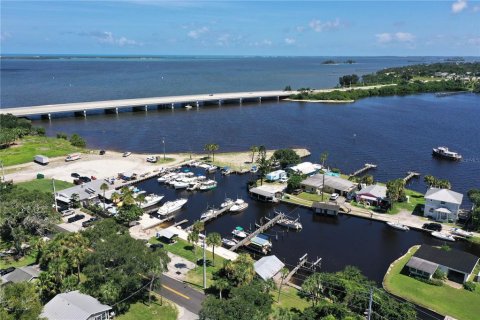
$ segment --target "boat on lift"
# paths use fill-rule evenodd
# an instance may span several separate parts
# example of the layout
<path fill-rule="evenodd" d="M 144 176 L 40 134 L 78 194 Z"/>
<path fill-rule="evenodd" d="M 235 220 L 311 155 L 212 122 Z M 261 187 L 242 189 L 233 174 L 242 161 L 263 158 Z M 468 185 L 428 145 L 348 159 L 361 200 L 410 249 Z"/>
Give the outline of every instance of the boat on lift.
<path fill-rule="evenodd" d="M 233 235 L 239 238 L 246 238 L 247 236 L 247 234 L 242 227 L 238 226 L 232 231 L 232 233 Z"/>

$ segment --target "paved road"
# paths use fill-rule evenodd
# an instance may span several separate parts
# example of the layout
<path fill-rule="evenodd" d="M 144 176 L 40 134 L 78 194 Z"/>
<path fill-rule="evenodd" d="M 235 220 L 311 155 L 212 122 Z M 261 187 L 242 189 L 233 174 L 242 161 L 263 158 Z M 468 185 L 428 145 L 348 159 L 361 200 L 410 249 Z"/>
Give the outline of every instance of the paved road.
<path fill-rule="evenodd" d="M 206 296 L 202 293 L 198 291 L 193 289 L 187 285 L 181 282 L 167 276 L 163 275 L 161 279 L 161 288 L 155 291 L 160 294 L 169 300 L 197 315 L 198 315 L 201 309 L 201 305 Z"/>

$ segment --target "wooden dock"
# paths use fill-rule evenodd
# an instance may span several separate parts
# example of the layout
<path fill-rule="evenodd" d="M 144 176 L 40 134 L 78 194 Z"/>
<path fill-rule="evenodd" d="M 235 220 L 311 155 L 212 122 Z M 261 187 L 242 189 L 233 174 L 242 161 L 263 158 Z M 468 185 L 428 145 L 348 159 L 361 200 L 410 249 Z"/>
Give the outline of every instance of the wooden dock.
<path fill-rule="evenodd" d="M 377 167 L 377 165 L 368 163 L 366 163 L 363 168 L 360 169 L 349 175 L 351 177 L 359 175 L 359 174 L 369 170 Z"/>
<path fill-rule="evenodd" d="M 408 171 L 410 172 L 407 172 L 407 176 L 404 178 L 403 179 L 404 183 L 406 183 L 410 180 L 415 177 L 419 177 L 420 175 L 420 173 L 412 171 Z"/>
<path fill-rule="evenodd" d="M 284 213 L 280 213 L 256 230 L 250 234 L 245 238 L 229 249 L 231 251 L 235 251 L 235 250 L 249 242 L 252 238 L 256 237 L 256 236 L 274 225 L 275 225 L 278 220 L 285 217 Z"/>
<path fill-rule="evenodd" d="M 205 224 L 210 221 L 217 218 L 219 216 L 226 212 L 230 210 L 231 205 L 229 206 L 228 206 L 218 210 L 215 210 L 215 212 L 213 215 L 200 220 L 200 222 L 202 222 Z M 193 225 L 192 225 L 185 229 L 188 231 L 192 229 Z"/>
<path fill-rule="evenodd" d="M 285 283 L 289 283 L 294 274 L 307 262 L 307 254 L 306 254 L 300 258 L 298 263 L 296 267 L 290 271 L 288 275 L 287 276 L 284 281 Z"/>

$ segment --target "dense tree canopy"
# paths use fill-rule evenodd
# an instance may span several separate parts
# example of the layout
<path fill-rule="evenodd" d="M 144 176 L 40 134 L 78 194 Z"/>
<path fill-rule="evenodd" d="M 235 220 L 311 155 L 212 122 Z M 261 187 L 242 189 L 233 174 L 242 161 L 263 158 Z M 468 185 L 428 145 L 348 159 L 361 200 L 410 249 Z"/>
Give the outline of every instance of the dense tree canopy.
<path fill-rule="evenodd" d="M 276 150 L 273 154 L 273 159 L 274 159 L 279 162 L 282 168 L 285 168 L 290 165 L 295 165 L 299 163 L 300 162 L 300 158 L 296 152 L 294 150 L 290 149 L 278 149 L 280 150 Z"/>
<path fill-rule="evenodd" d="M 42 309 L 42 307 L 39 296 L 34 283 L 28 282 L 21 282 L 19 283 L 12 283 L 0 287 L 0 319 L 5 320 L 38 320 Z"/>

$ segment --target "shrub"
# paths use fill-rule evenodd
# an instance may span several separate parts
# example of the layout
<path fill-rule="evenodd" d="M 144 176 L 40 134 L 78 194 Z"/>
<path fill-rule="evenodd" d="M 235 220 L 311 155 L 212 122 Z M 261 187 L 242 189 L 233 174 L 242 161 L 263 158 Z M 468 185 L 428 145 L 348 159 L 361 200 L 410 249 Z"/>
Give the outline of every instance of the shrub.
<path fill-rule="evenodd" d="M 473 291 L 471 292 L 475 291 L 476 287 L 476 283 L 469 281 L 468 281 L 463 284 L 464 289 L 468 290 L 469 291 Z"/>
<path fill-rule="evenodd" d="M 82 137 L 77 134 L 72 134 L 72 135 L 70 138 L 70 143 L 74 146 L 82 148 L 86 147 L 86 142 Z"/>
<path fill-rule="evenodd" d="M 62 139 L 63 139 L 67 140 L 68 138 L 67 134 L 66 134 L 62 132 L 58 132 L 56 135 L 57 138 Z"/>
<path fill-rule="evenodd" d="M 445 280 L 447 277 L 446 273 L 439 269 L 437 269 L 433 275 L 433 277 L 434 279 Z"/>
<path fill-rule="evenodd" d="M 36 127 L 35 130 L 37 135 L 41 136 L 45 136 L 46 132 L 45 128 L 41 127 Z"/>
<path fill-rule="evenodd" d="M 443 281 L 438 279 L 427 279 L 422 277 L 416 276 L 414 276 L 415 279 L 422 282 L 432 285 L 437 286 L 443 286 Z"/>

